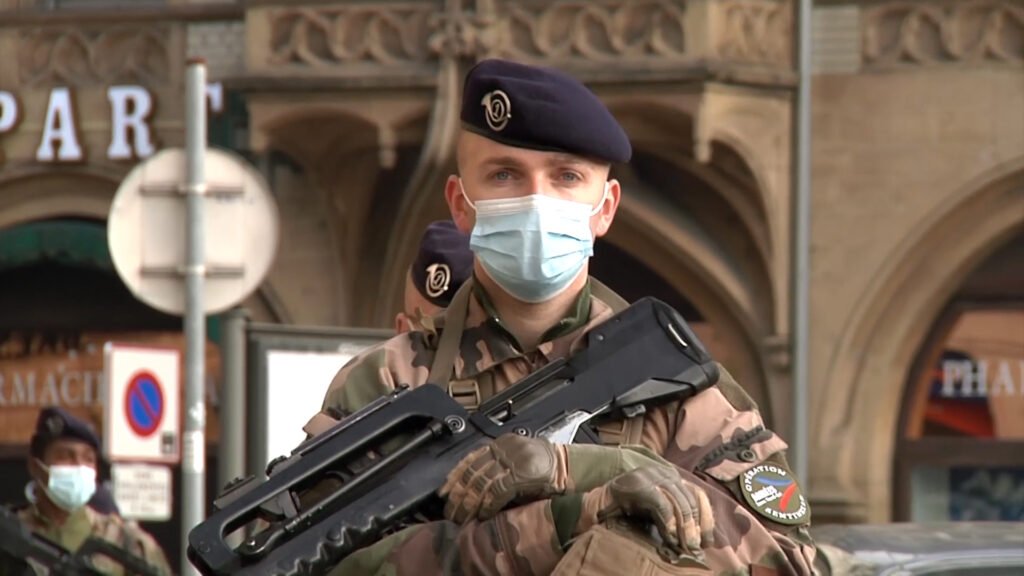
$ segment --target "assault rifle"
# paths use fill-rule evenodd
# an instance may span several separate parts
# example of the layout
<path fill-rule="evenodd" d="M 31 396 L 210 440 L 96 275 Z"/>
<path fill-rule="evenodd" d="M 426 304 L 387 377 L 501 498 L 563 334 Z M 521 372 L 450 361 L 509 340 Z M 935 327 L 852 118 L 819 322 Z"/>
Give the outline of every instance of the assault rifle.
<path fill-rule="evenodd" d="M 715 384 L 720 376 L 716 365 L 678 312 L 654 298 L 644 298 L 588 332 L 588 347 L 566 358 L 554 361 L 491 398 L 470 414 L 440 386 L 401 387 L 348 416 L 330 429 L 300 444 L 289 456 L 270 463 L 265 481 L 252 477 L 234 482 L 214 503 L 215 512 L 188 534 L 188 558 L 205 575 L 322 574 L 359 548 L 372 543 L 412 519 L 440 519 L 444 503 L 436 494 L 451 469 L 468 453 L 493 438 L 509 433 L 546 438 L 554 442 L 600 442 L 592 426 L 594 418 L 616 418 L 641 416 L 649 406 L 685 399 Z M 226 537 L 258 520 L 264 526 L 235 548 L 226 542 Z M 334 486 L 327 495 L 308 505 L 302 495 L 326 482 Z"/>
<path fill-rule="evenodd" d="M 36 575 L 30 560 L 54 576 L 102 576 L 105 572 L 93 564 L 96 557 L 105 557 L 121 566 L 125 575 L 157 576 L 158 572 L 142 559 L 100 538 L 90 537 L 73 554 L 61 546 L 38 534 L 31 532 L 19 519 L 16 514 L 0 505 L 0 571 L 13 576 Z"/>

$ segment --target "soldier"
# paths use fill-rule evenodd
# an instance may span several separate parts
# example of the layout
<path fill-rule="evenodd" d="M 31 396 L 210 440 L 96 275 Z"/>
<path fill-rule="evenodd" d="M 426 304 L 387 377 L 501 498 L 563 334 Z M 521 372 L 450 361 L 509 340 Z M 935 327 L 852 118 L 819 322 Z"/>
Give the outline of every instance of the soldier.
<path fill-rule="evenodd" d="M 143 559 L 161 574 L 173 574 L 161 548 L 151 536 L 136 525 L 127 523 L 116 514 L 103 513 L 88 505 L 97 490 L 96 475 L 100 440 L 88 424 L 58 407 L 47 407 L 40 411 L 35 432 L 31 440 L 28 468 L 32 482 L 26 491 L 30 504 L 18 512 L 19 518 L 32 530 L 75 552 L 89 536 L 102 538 Z M 95 558 L 95 563 L 104 573 L 121 574 L 121 569 L 106 558 Z M 102 508 L 102 502 L 97 500 L 97 508 Z"/>
<path fill-rule="evenodd" d="M 784 441 L 765 427 L 756 405 L 723 367 L 719 384 L 689 399 L 648 410 L 645 415 L 599 427 L 604 446 L 555 445 L 536 439 L 506 435 L 466 457 L 451 473 L 440 494 L 447 497 L 446 520 L 412 526 L 344 559 L 334 574 L 524 574 L 811 574 L 815 550 L 807 532 L 811 511 L 786 463 Z M 620 183 L 609 177 L 611 164 L 630 160 L 630 141 L 610 112 L 582 83 L 558 71 L 499 60 L 484 60 L 472 69 L 465 80 L 457 154 L 459 174 L 449 177 L 444 194 L 457 228 L 471 234 L 474 272 L 432 326 L 402 334 L 359 355 L 339 371 L 328 389 L 321 413 L 312 418 L 305 431 L 315 434 L 331 423 L 330 414 L 347 415 L 401 384 L 443 383 L 453 397 L 469 410 L 533 371 L 584 346 L 586 333 L 626 304 L 587 273 L 595 239 L 609 231 L 621 197 Z M 620 521 L 623 516 L 652 523 L 658 536 L 647 537 Z"/>
<path fill-rule="evenodd" d="M 422 235 L 418 253 L 407 274 L 404 295 L 404 310 L 396 315 L 395 322 L 396 333 L 403 333 L 422 326 L 423 320 L 436 315 L 449 305 L 452 296 L 472 273 L 473 256 L 469 246 L 469 235 L 459 230 L 451 220 L 443 220 L 430 223 Z"/>

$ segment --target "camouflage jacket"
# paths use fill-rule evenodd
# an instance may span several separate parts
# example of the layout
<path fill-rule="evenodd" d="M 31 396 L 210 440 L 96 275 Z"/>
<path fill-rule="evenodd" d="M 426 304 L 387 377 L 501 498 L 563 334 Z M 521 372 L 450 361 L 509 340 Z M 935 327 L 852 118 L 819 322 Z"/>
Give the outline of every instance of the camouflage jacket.
<path fill-rule="evenodd" d="M 40 513 L 35 505 L 29 505 L 18 512 L 19 519 L 33 531 L 53 541 L 70 551 L 75 553 L 88 537 L 98 537 L 110 542 L 139 557 L 152 566 L 162 576 L 173 574 L 163 550 L 151 536 L 135 524 L 124 520 L 120 516 L 103 514 L 87 506 L 75 510 L 61 526 L 56 526 Z M 95 558 L 95 563 L 98 569 L 107 574 L 117 575 L 122 573 L 121 568 L 105 558 Z"/>
<path fill-rule="evenodd" d="M 784 454 L 785 442 L 765 427 L 756 405 L 724 369 L 718 385 L 682 403 L 669 404 L 647 412 L 641 426 L 605 425 L 599 430 L 607 445 L 641 444 L 675 464 L 686 478 L 705 488 L 711 500 L 716 522 L 714 547 L 705 551 L 709 565 L 716 574 L 812 574 L 814 548 L 806 529 L 810 518 L 809 507 L 789 473 Z M 348 557 L 332 574 L 430 575 L 469 574 L 507 574 L 548 575 L 562 556 L 549 500 L 512 508 L 485 522 L 472 522 L 460 528 L 447 521 L 412 526 Z M 474 284 L 449 392 L 464 404 L 466 391 L 477 387 L 483 399 L 500 391 L 549 362 L 584 347 L 586 331 L 613 315 L 609 306 L 591 295 L 588 283 L 571 314 L 551 329 L 536 349 L 524 352 L 500 321 L 482 288 Z M 323 404 L 323 412 L 345 415 L 392 391 L 397 384 L 422 385 L 426 382 L 444 322 L 444 312 L 419 330 L 399 335 L 360 354 L 340 370 L 330 385 Z M 785 494 L 758 480 L 760 474 L 777 487 L 788 481 Z"/>

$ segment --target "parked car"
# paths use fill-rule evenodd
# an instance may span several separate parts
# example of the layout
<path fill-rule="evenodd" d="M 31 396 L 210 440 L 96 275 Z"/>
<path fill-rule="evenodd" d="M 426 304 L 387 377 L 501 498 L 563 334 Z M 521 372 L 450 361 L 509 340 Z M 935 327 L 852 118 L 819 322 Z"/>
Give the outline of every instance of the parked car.
<path fill-rule="evenodd" d="M 811 533 L 819 547 L 819 559 L 831 574 L 855 576 L 870 575 L 901 576 L 921 575 L 940 576 L 1024 576 L 1024 522 L 946 522 L 942 523 L 914 523 L 826 525 L 812 527 Z"/>

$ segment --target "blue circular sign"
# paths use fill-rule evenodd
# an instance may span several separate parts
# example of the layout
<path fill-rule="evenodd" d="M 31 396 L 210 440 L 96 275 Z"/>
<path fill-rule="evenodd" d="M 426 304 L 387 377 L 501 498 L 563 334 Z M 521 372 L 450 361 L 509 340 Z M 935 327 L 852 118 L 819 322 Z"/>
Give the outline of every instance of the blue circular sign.
<path fill-rule="evenodd" d="M 156 377 L 148 371 L 137 372 L 130 380 L 125 395 L 125 411 L 129 425 L 135 433 L 142 437 L 147 437 L 154 433 L 162 422 L 164 411 L 164 401 L 162 387 Z"/>

